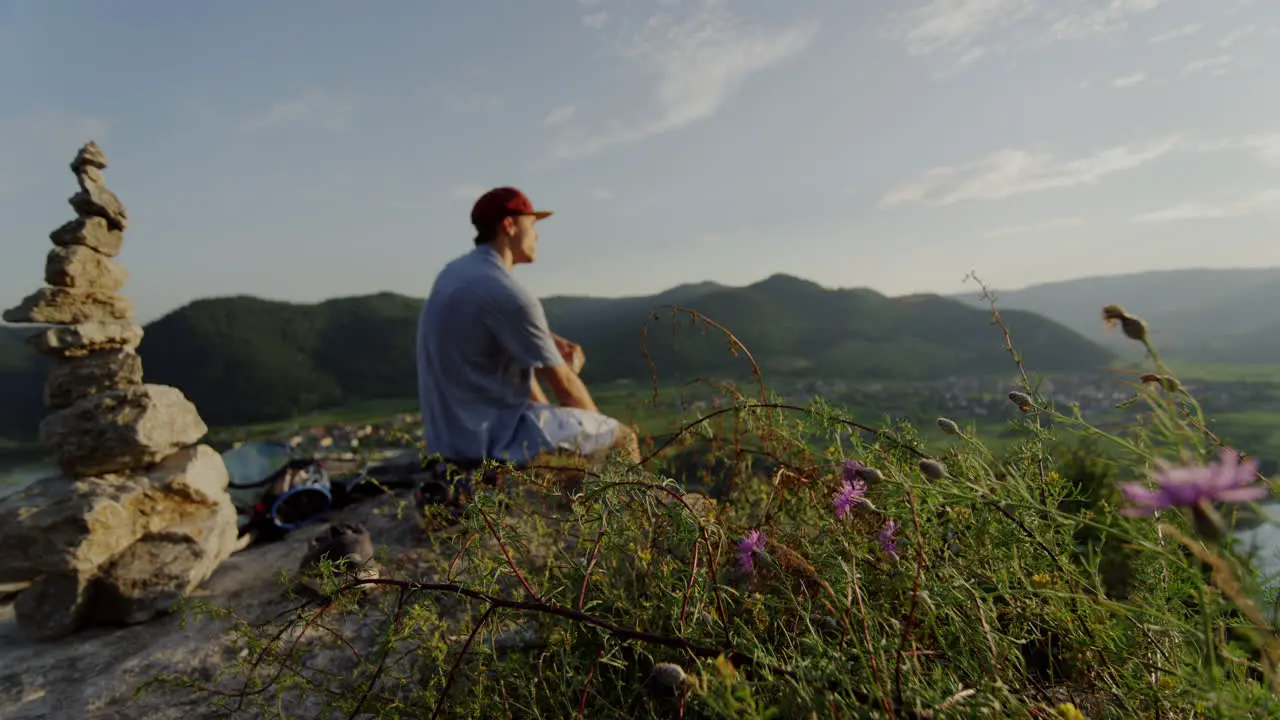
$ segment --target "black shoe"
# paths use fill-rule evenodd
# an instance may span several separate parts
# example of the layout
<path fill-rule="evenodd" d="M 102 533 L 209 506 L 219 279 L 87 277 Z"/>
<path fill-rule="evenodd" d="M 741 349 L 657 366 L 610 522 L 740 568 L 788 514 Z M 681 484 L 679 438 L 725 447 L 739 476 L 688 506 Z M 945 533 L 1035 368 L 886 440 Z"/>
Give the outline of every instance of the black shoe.
<path fill-rule="evenodd" d="M 425 512 L 428 506 L 443 506 L 448 508 L 456 517 L 475 495 L 472 469 L 461 469 L 448 463 L 438 462 L 429 466 L 416 478 L 415 505 L 420 513 Z"/>
<path fill-rule="evenodd" d="M 306 572 L 316 567 L 322 560 L 326 558 L 340 568 L 349 571 L 361 571 L 373 565 L 374 549 L 371 536 L 365 527 L 358 523 L 341 523 L 332 525 L 313 539 L 300 565 L 300 570 Z"/>

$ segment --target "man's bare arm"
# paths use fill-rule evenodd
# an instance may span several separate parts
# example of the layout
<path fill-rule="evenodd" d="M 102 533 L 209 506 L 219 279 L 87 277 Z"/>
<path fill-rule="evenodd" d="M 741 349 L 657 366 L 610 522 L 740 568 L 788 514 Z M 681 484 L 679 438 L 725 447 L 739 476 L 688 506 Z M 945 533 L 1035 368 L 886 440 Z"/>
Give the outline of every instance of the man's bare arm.
<path fill-rule="evenodd" d="M 549 402 L 545 393 L 542 389 L 538 381 L 537 375 L 531 375 L 531 384 L 530 401 L 535 403 L 548 404 Z"/>
<path fill-rule="evenodd" d="M 561 406 L 578 408 L 598 413 L 598 409 L 585 385 L 576 373 L 566 364 L 560 364 L 553 367 L 543 367 L 536 370 L 536 377 L 547 383 L 553 394 Z"/>

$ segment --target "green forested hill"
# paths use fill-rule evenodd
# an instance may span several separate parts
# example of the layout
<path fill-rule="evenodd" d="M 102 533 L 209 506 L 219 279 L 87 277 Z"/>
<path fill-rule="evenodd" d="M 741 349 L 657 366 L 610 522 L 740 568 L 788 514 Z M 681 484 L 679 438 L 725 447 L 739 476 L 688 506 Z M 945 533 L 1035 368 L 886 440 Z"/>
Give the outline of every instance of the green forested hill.
<path fill-rule="evenodd" d="M 642 350 L 641 328 L 648 320 L 647 347 L 662 379 L 688 379 L 696 376 L 743 377 L 750 369 L 745 359 L 730 353 L 723 335 L 663 310 L 654 320 L 649 309 L 673 302 L 694 309 L 731 330 L 750 350 L 768 379 L 817 376 L 845 380 L 906 380 L 1009 371 L 1009 360 L 986 312 L 934 294 L 892 298 L 867 290 L 831 290 L 791 276 L 779 275 L 739 289 L 711 283 L 682 286 L 653 296 L 613 299 L 555 297 L 544 302 L 553 330 L 582 344 L 589 359 L 583 374 L 587 382 L 648 379 L 651 370 Z M 147 381 L 177 386 L 191 398 L 211 425 L 227 425 L 278 419 L 326 407 L 373 399 L 413 397 L 416 393 L 413 340 L 420 299 L 385 293 L 299 305 L 240 296 L 195 301 L 149 324 L 141 348 Z M 1111 353 L 1060 324 L 1028 312 L 1004 312 L 1033 370 L 1090 370 L 1109 361 Z M 35 409 L 28 403 L 0 408 L 7 434 L 32 434 L 39 419 L 39 375 L 35 353 L 18 341 L 0 346 L 0 372 L 7 397 L 20 379 L 35 390 Z"/>
<path fill-rule="evenodd" d="M 368 296 L 336 299 L 313 305 L 294 304 L 242 296 L 196 301 L 150 324 L 140 348 L 147 381 L 177 386 L 194 401 L 209 424 L 223 425 L 269 420 L 362 399 L 413 396 L 416 386 L 413 339 L 419 300 L 389 293 Z"/>
<path fill-rule="evenodd" d="M 907 380 L 1008 371 L 1009 366 L 998 332 L 990 326 L 989 314 L 932 294 L 893 298 L 865 289 L 830 290 L 793 276 L 778 275 L 744 288 L 713 288 L 683 304 L 727 327 L 746 345 L 768 378 L 791 376 L 817 376 L 847 380 Z M 711 330 L 705 334 L 685 316 L 678 317 L 674 335 L 669 311 L 650 321 L 646 345 L 662 376 L 684 378 L 694 375 L 725 375 L 746 370 L 746 360 L 730 355 L 723 334 Z M 650 369 L 642 352 L 640 327 L 648 315 L 641 309 L 579 323 L 553 323 L 556 330 L 583 343 L 589 358 L 583 377 L 601 379 L 646 377 Z M 1093 369 L 1107 361 L 1111 354 L 1072 331 L 1031 313 L 1009 312 L 1003 317 L 1014 329 L 1030 366 L 1039 370 Z"/>

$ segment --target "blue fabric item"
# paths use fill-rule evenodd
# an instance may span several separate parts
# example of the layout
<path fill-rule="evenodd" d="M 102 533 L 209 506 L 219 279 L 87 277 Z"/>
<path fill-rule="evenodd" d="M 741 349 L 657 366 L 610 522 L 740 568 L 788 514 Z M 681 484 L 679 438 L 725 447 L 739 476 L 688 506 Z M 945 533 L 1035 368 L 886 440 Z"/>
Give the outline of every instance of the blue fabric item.
<path fill-rule="evenodd" d="M 419 394 L 426 453 L 457 460 L 498 460 L 521 464 L 557 446 L 559 439 L 550 437 L 541 425 L 529 399 L 534 368 L 558 366 L 564 362 L 556 347 L 540 301 L 515 280 L 492 247 L 482 245 L 444 266 L 421 309 L 417 328 L 416 347 Z"/>
<path fill-rule="evenodd" d="M 305 485 L 293 488 L 276 497 L 272 502 L 269 514 L 276 526 L 284 530 L 293 530 L 322 519 L 325 511 L 329 509 L 332 503 L 331 489 L 327 485 Z M 291 506 L 292 512 L 284 512 L 286 506 Z M 298 513 L 299 509 L 311 511 Z"/>

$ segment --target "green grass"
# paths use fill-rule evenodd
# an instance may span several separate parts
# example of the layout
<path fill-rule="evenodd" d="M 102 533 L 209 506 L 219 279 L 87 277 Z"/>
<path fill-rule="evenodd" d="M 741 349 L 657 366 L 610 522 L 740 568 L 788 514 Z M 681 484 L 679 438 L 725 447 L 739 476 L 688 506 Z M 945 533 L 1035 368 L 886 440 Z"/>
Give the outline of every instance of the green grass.
<path fill-rule="evenodd" d="M 952 416 L 969 437 L 946 436 L 929 422 L 851 433 L 840 417 L 879 426 L 877 419 L 818 401 L 796 412 L 740 408 L 715 422 L 721 445 L 693 445 L 706 462 L 723 461 L 735 486 L 702 512 L 655 498 L 684 494 L 661 464 L 640 470 L 612 464 L 566 499 L 528 486 L 529 497 L 482 489 L 451 531 L 432 538 L 450 582 L 393 574 L 385 581 L 400 592 L 356 593 L 348 576 L 326 579 L 325 599 L 265 626 L 240 623 L 220 687 L 268 718 L 301 695 L 336 716 L 440 717 L 578 717 L 747 719 L 825 717 L 923 717 L 1068 718 L 1067 702 L 1087 717 L 1263 718 L 1276 716 L 1280 635 L 1254 611 L 1265 596 L 1248 558 L 1237 554 L 1210 514 L 1200 521 L 1186 508 L 1167 508 L 1159 518 L 1122 516 L 1117 482 L 1143 478 L 1156 460 L 1198 462 L 1214 456 L 1216 444 L 1185 419 L 1199 411 L 1193 399 L 1148 387 L 1138 389 L 1141 410 L 1127 426 L 1107 433 L 1056 412 L 1040 397 L 1033 411 L 1003 423 Z M 842 518 L 832 506 L 847 459 L 877 469 L 862 503 Z M 327 630 L 305 647 L 267 640 L 322 622 Z M 748 565 L 740 565 L 738 543 L 757 529 L 765 534 Z M 755 468 L 733 453 L 745 445 L 765 452 L 770 462 Z M 327 675 L 310 674 L 307 661 L 328 647 Z M 210 685 L 204 676 L 168 680 L 197 693 Z M 357 617 L 375 629 L 343 634 L 343 617 Z M 601 390 L 601 401 L 625 404 L 638 396 Z M 1268 417 L 1255 413 L 1236 418 L 1242 426 L 1261 427 Z M 498 637 L 530 636 L 529 645 L 502 648 Z M 945 466 L 945 475 L 926 473 L 922 457 Z M 890 520 L 897 546 L 887 550 L 882 541 Z M 559 497 L 559 511 L 541 511 Z"/>
<path fill-rule="evenodd" d="M 1191 380 L 1260 382 L 1265 383 L 1280 384 L 1280 364 L 1239 365 L 1194 363 L 1186 364 L 1174 362 L 1172 364 L 1181 378 Z"/>
<path fill-rule="evenodd" d="M 639 427 L 642 436 L 664 436 L 678 431 L 681 426 L 711 411 L 711 407 L 679 409 L 682 397 L 686 405 L 700 400 L 709 402 L 716 394 L 709 386 L 660 386 L 656 405 L 651 384 L 647 382 L 615 382 L 592 388 L 592 394 L 602 412 Z M 417 398 L 405 398 L 356 403 L 306 414 L 287 420 L 213 429 L 210 434 L 216 439 L 256 440 L 280 436 L 285 432 L 309 427 L 382 422 L 400 414 L 417 412 Z M 1255 448 L 1280 460 L 1280 450 L 1268 453 L 1271 447 L 1280 447 L 1280 409 L 1252 408 L 1210 414 L 1210 429 L 1226 438 Z M 1280 384 L 1280 366 L 1238 366 L 1201 364 L 1189 366 L 1186 372 L 1178 365 L 1179 375 L 1185 379 L 1197 378 L 1213 381 L 1246 380 Z M 1019 440 L 1016 412 L 1011 411 L 1006 418 L 968 420 L 958 417 L 951 419 L 973 427 L 994 452 L 1003 452 Z M 936 428 L 933 420 L 941 414 L 922 408 L 912 413 L 910 419 L 923 439 L 949 447 L 955 440 Z M 885 419 L 875 406 L 864 401 L 846 407 L 851 416 L 875 422 Z M 14 447 L 31 451 L 34 445 L 13 443 Z M 4 441 L 0 441 L 0 453 L 6 453 Z"/>
<path fill-rule="evenodd" d="M 327 409 L 301 415 L 285 420 L 237 426 L 210 428 L 210 438 L 215 442 L 250 441 L 276 438 L 285 433 L 315 427 L 328 427 L 340 424 L 378 423 L 404 413 L 417 413 L 417 399 L 385 399 L 387 400 L 366 401 Z"/>

